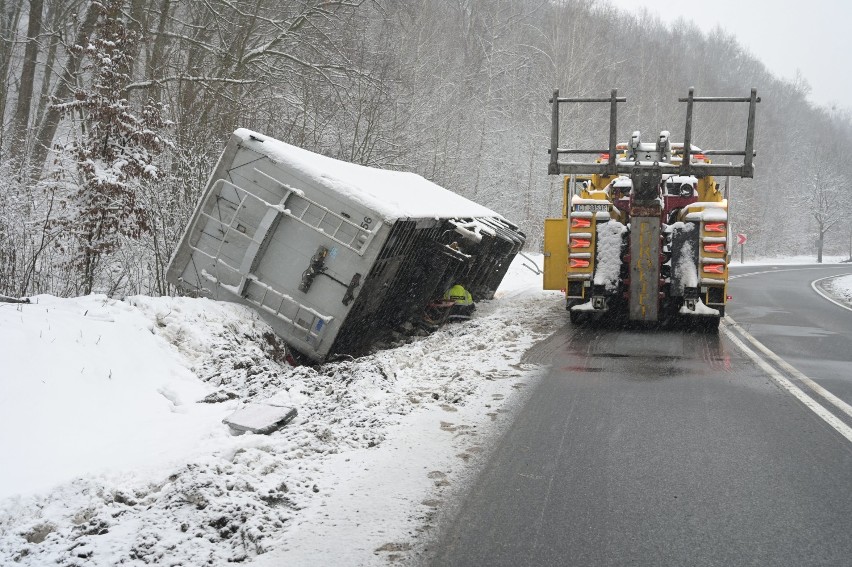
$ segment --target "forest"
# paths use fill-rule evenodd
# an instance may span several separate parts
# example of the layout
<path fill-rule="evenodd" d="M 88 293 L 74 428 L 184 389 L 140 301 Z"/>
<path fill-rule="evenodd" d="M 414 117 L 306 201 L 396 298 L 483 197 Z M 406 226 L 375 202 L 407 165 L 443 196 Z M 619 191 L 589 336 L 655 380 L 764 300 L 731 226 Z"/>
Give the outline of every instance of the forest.
<path fill-rule="evenodd" d="M 551 94 L 557 87 L 563 96 L 607 96 L 613 87 L 628 100 L 619 110 L 619 137 L 640 129 L 649 141 L 661 130 L 670 130 L 674 141 L 682 140 L 686 107 L 677 101 L 693 86 L 697 96 L 747 96 L 753 86 L 759 93 L 754 180 L 730 180 L 732 230 L 748 234 L 747 256 L 817 255 L 818 251 L 847 256 L 852 246 L 852 162 L 843 158 L 852 140 L 850 109 L 817 107 L 809 102 L 806 79 L 780 80 L 722 29 L 681 21 L 669 26 L 645 11 L 624 13 L 601 0 L 0 0 L 0 295 L 169 294 L 176 292 L 164 279 L 166 265 L 224 145 L 235 128 L 245 127 L 321 154 L 374 167 L 411 171 L 491 208 L 522 227 L 531 253 L 542 250 L 543 219 L 561 210 L 561 179 L 547 175 Z M 747 108 L 707 105 L 697 108 L 692 142 L 702 148 L 743 148 Z M 608 137 L 608 107 L 562 108 L 562 145 L 601 147 Z"/>

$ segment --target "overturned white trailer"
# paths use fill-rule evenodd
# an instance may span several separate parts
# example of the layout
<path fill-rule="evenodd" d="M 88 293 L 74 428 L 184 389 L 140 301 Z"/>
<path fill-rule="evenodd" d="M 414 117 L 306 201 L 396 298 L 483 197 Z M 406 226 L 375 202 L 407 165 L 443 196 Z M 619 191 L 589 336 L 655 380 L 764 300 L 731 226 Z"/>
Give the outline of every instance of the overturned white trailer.
<path fill-rule="evenodd" d="M 324 157 L 242 128 L 229 139 L 169 266 L 167 279 L 188 293 L 253 306 L 289 345 L 312 360 L 321 361 L 335 354 L 360 354 L 387 331 L 421 316 L 426 306 L 454 283 L 463 283 L 476 299 L 490 299 L 525 240 L 518 228 L 493 211 L 442 188 L 416 174 L 374 169 Z"/>

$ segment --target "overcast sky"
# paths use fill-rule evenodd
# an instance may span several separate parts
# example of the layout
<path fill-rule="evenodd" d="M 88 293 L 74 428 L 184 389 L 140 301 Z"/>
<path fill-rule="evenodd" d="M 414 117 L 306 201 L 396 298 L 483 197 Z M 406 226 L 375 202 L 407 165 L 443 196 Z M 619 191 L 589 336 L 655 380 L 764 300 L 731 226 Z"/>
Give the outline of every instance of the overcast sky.
<path fill-rule="evenodd" d="M 798 69 L 812 88 L 810 98 L 812 102 L 826 106 L 837 105 L 852 110 L 852 32 L 848 29 L 852 11 L 852 0 L 719 0 L 689 1 L 655 0 L 609 0 L 616 6 L 625 10 L 635 10 L 639 7 L 645 7 L 666 23 L 672 23 L 680 17 L 694 21 L 709 32 L 717 24 L 737 37 L 740 43 L 767 66 L 774 75 L 793 80 Z"/>

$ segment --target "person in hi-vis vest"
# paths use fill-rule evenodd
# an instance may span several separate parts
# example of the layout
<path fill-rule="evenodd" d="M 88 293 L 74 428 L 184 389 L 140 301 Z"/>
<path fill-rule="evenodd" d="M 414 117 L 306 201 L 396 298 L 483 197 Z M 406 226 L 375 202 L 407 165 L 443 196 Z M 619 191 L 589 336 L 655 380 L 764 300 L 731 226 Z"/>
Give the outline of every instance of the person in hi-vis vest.
<path fill-rule="evenodd" d="M 452 308 L 451 315 L 458 315 L 468 317 L 473 313 L 475 306 L 472 296 L 461 284 L 454 284 L 444 295 L 444 300 L 451 300 L 455 302 Z"/>

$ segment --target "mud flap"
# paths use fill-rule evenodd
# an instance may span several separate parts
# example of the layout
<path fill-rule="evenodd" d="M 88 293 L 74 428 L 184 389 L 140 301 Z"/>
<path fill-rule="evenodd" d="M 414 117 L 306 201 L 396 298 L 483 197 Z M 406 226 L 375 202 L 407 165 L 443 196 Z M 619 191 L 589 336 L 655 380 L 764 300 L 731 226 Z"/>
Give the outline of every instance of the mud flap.
<path fill-rule="evenodd" d="M 563 217 L 558 219 L 545 219 L 544 251 L 543 290 L 566 290 L 567 280 L 568 248 L 568 219 Z"/>

